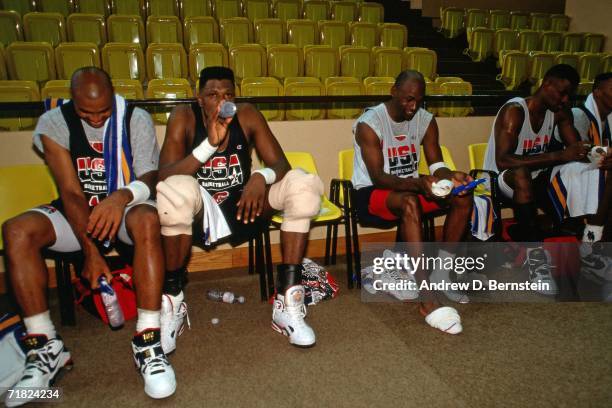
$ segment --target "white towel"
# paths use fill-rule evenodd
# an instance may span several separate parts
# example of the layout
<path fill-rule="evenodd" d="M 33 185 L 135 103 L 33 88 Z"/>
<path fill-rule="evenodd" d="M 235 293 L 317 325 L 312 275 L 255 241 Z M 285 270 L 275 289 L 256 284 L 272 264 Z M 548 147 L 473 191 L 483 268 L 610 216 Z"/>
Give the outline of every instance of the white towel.
<path fill-rule="evenodd" d="M 200 185 L 200 191 L 202 196 L 203 210 L 203 220 L 204 242 L 205 245 L 210 245 L 221 239 L 230 235 L 231 231 L 222 211 L 217 203 L 207 191 Z"/>
<path fill-rule="evenodd" d="M 473 200 L 473 208 L 471 220 L 471 232 L 473 236 L 482 241 L 485 241 L 491 238 L 494 234 L 494 223 L 497 218 L 497 214 L 495 213 L 493 204 L 490 196 L 484 195 L 474 195 Z"/>
<path fill-rule="evenodd" d="M 575 217 L 596 213 L 605 183 L 605 173 L 597 168 L 593 168 L 590 163 L 575 162 L 572 162 L 561 165 L 555 166 L 552 171 L 548 193 L 555 208 L 558 219 L 561 220 L 566 216 Z"/>

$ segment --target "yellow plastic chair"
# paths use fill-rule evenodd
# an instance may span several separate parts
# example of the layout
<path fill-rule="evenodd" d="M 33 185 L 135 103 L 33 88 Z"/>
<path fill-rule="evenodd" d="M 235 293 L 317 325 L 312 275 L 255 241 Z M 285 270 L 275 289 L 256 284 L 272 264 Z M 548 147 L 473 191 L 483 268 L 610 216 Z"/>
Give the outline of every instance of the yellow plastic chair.
<path fill-rule="evenodd" d="M 138 15 L 121 15 L 113 14 L 107 18 L 108 30 L 108 36 L 109 42 L 128 43 L 139 44 L 142 49 L 146 49 L 146 40 L 144 26 L 141 17 Z"/>
<path fill-rule="evenodd" d="M 326 94 L 330 96 L 337 95 L 365 95 L 364 84 L 358 78 L 348 78 L 344 80 L 326 83 Z M 353 119 L 359 117 L 362 112 L 362 107 L 353 107 L 355 104 L 339 102 L 340 103 L 332 103 L 326 114 L 328 119 Z"/>
<path fill-rule="evenodd" d="M 578 95 L 582 96 L 586 96 L 592 92 L 594 83 L 593 81 L 581 81 L 578 86 L 576 93 Z"/>
<path fill-rule="evenodd" d="M 70 14 L 74 12 L 74 0 L 43 0 L 41 1 L 37 1 L 37 5 L 40 11 L 47 13 L 59 13 L 65 18 Z"/>
<path fill-rule="evenodd" d="M 126 99 L 133 100 L 137 100 L 144 99 L 144 93 L 142 85 L 138 80 L 128 79 L 113 79 L 112 83 L 116 94 L 120 95 Z"/>
<path fill-rule="evenodd" d="M 44 42 L 14 42 L 6 48 L 7 66 L 10 78 L 15 80 L 28 81 L 33 81 L 41 85 L 50 80 L 56 79 L 56 74 L 54 54 L 52 46 L 48 43 Z"/>
<path fill-rule="evenodd" d="M 511 19 L 510 28 L 514 30 L 518 30 L 525 29 L 529 28 L 529 14 L 525 12 L 515 11 L 511 11 Z"/>
<path fill-rule="evenodd" d="M 179 16 L 179 10 L 178 5 L 176 0 L 147 0 L 146 3 L 147 16 Z"/>
<path fill-rule="evenodd" d="M 312 77 L 294 77 L 292 78 L 286 78 L 284 82 L 284 92 L 285 96 L 325 96 L 325 90 L 319 79 Z M 285 115 L 287 120 L 316 120 L 325 118 L 325 110 L 320 108 L 320 104 L 312 103 L 293 103 L 287 105 Z"/>
<path fill-rule="evenodd" d="M 470 169 L 483 169 L 484 165 L 485 156 L 488 144 L 489 143 L 477 143 L 468 145 L 468 151 L 469 157 Z"/>
<path fill-rule="evenodd" d="M 422 73 L 425 78 L 432 80 L 434 80 L 437 74 L 437 55 L 435 51 L 427 49 L 409 49 L 405 50 L 404 69 L 411 69 Z"/>
<path fill-rule="evenodd" d="M 487 19 L 489 15 L 488 11 L 480 9 L 473 8 L 466 10 L 465 21 L 465 26 L 468 36 L 474 28 L 481 27 L 487 27 Z"/>
<path fill-rule="evenodd" d="M 518 34 L 518 50 L 524 52 L 536 51 L 540 49 L 540 33 L 536 31 L 532 30 L 521 30 Z"/>
<path fill-rule="evenodd" d="M 271 18 L 270 2 L 266 0 L 246 0 L 243 2 L 244 6 L 244 15 L 254 24 L 255 20 L 262 19 Z"/>
<path fill-rule="evenodd" d="M 281 44 L 285 44 L 286 42 L 285 23 L 279 19 L 266 18 L 262 19 L 255 20 L 254 26 L 255 42 L 265 47 L 266 46 Z"/>
<path fill-rule="evenodd" d="M 175 16 L 150 16 L 147 20 L 146 32 L 147 34 L 147 44 L 156 43 L 176 43 L 183 44 L 183 34 L 180 20 Z"/>
<path fill-rule="evenodd" d="M 112 14 L 117 15 L 138 15 L 144 22 L 146 19 L 146 0 L 114 0 L 112 3 Z"/>
<path fill-rule="evenodd" d="M 402 49 L 407 46 L 407 40 L 408 34 L 406 26 L 402 24 L 394 23 L 379 23 L 380 35 L 380 46 L 387 47 L 394 47 Z"/>
<path fill-rule="evenodd" d="M 267 62 L 266 51 L 260 44 L 243 44 L 231 47 L 229 51 L 229 67 L 233 70 L 237 84 L 241 83 L 242 78 L 249 77 L 263 77 L 267 76 Z"/>
<path fill-rule="evenodd" d="M 111 4 L 111 0 L 79 0 L 77 6 L 77 12 L 87 14 L 99 14 L 104 16 L 104 18 L 108 17 L 112 11 Z"/>
<path fill-rule="evenodd" d="M 214 15 L 219 22 L 224 19 L 242 16 L 240 2 L 237 0 L 215 0 L 213 3 L 213 11 Z"/>
<path fill-rule="evenodd" d="M 39 88 L 36 82 L 32 81 L 4 80 L 0 80 L 0 102 L 31 102 L 40 100 Z M 24 117 L 16 116 L 14 117 L 0 119 L 0 129 L 4 130 L 13 131 L 33 128 L 37 120 L 32 117 Z M 4 202 L 7 195 L 3 193 L 1 202 Z"/>
<path fill-rule="evenodd" d="M 353 22 L 349 24 L 350 40 L 350 44 L 354 46 L 361 46 L 366 47 L 370 49 L 375 46 L 378 46 L 380 42 L 379 37 L 378 29 L 377 25 L 371 23 L 359 22 Z"/>
<path fill-rule="evenodd" d="M 505 10 L 491 10 L 489 16 L 488 20 L 489 24 L 489 28 L 493 30 L 505 29 L 509 29 L 511 25 L 511 16 L 509 11 Z"/>
<path fill-rule="evenodd" d="M 600 54 L 588 53 L 579 53 L 578 71 L 580 75 L 581 81 L 593 81 L 596 75 L 600 74 L 602 67 L 602 62 Z"/>
<path fill-rule="evenodd" d="M 23 29 L 20 15 L 16 11 L 8 10 L 0 10 L 0 44 L 6 47 L 13 42 L 18 41 L 23 41 Z"/>
<path fill-rule="evenodd" d="M 92 66 L 101 67 L 100 55 L 97 47 L 94 43 L 80 42 L 76 42 L 72 43 L 60 43 L 55 50 L 55 58 L 57 70 L 57 75 L 58 79 L 70 79 L 75 70 L 82 67 Z"/>
<path fill-rule="evenodd" d="M 602 57 L 602 72 L 611 72 L 612 70 L 612 54 L 604 54 Z"/>
<path fill-rule="evenodd" d="M 567 53 L 555 53 L 555 64 L 566 64 L 571 66 L 577 70 L 578 70 L 579 66 L 579 56 L 575 54 Z"/>
<path fill-rule="evenodd" d="M 172 43 L 152 43 L 147 47 L 146 58 L 148 77 L 150 80 L 155 79 L 187 78 L 188 74 L 187 57 L 182 44 Z"/>
<path fill-rule="evenodd" d="M 210 16 L 191 16 L 184 19 L 184 44 L 186 49 L 188 50 L 193 46 L 197 44 L 218 43 L 219 41 L 219 28 L 215 19 Z"/>
<path fill-rule="evenodd" d="M 103 69 L 110 75 L 112 79 L 133 79 L 144 83 L 145 77 L 145 61 L 143 51 L 138 43 L 107 43 L 102 50 L 102 57 Z"/>
<path fill-rule="evenodd" d="M 299 47 L 303 47 L 309 45 L 314 45 L 318 44 L 319 33 L 317 25 L 314 21 L 305 19 L 304 20 L 296 19 L 289 19 L 287 22 L 287 35 L 289 44 L 293 44 Z"/>
<path fill-rule="evenodd" d="M 22 18 L 26 13 L 32 12 L 36 10 L 36 5 L 34 1 L 28 0 L 3 0 L 2 5 L 4 10 L 11 10 L 17 12 Z"/>
<path fill-rule="evenodd" d="M 562 39 L 563 37 L 563 41 L 562 52 L 568 52 L 573 53 L 582 51 L 583 33 L 564 33 Z"/>
<path fill-rule="evenodd" d="M 493 53 L 496 58 L 499 58 L 500 51 L 505 50 L 518 50 L 518 45 L 517 43 L 518 39 L 516 30 L 506 29 L 500 29 L 495 32 Z"/>
<path fill-rule="evenodd" d="M 355 2 L 345 1 L 338 1 L 332 3 L 331 14 L 331 19 L 337 21 L 348 23 L 350 22 L 357 21 L 358 10 L 357 9 L 357 5 Z"/>
<path fill-rule="evenodd" d="M 301 0 L 277 0 L 274 6 L 273 10 L 275 19 L 276 17 L 284 21 L 299 19 L 303 18 L 301 4 Z"/>
<path fill-rule="evenodd" d="M 241 95 L 245 97 L 270 96 L 283 96 L 283 87 L 279 81 L 275 78 L 267 77 L 252 77 L 250 78 L 243 78 L 241 85 Z M 283 120 L 284 116 L 284 110 L 281 104 L 258 104 L 258 109 L 268 121 Z"/>
<path fill-rule="evenodd" d="M 212 16 L 212 4 L 210 0 L 179 0 L 179 5 L 180 15 L 183 21 L 189 17 Z"/>
<path fill-rule="evenodd" d="M 252 27 L 251 22 L 245 17 L 234 17 L 232 18 L 227 18 L 220 21 L 220 42 L 228 48 L 243 44 L 249 44 L 253 42 Z"/>
<path fill-rule="evenodd" d="M 365 22 L 372 23 L 376 24 L 384 22 L 384 8 L 382 4 L 371 2 L 363 2 L 359 4 L 359 22 Z"/>
<path fill-rule="evenodd" d="M 394 47 L 372 47 L 373 73 L 374 76 L 379 76 L 396 77 L 402 71 L 404 64 L 404 54 L 402 50 Z"/>
<path fill-rule="evenodd" d="M 528 54 L 518 51 L 510 51 L 504 55 L 503 59 L 502 72 L 497 76 L 497 80 L 502 82 L 507 90 L 515 90 L 525 81 L 529 78 L 529 74 L 528 70 L 529 64 L 529 58 Z"/>
<path fill-rule="evenodd" d="M 340 52 L 340 72 L 341 76 L 353 77 L 359 79 L 360 81 L 367 77 L 371 76 L 372 72 L 371 50 L 365 47 L 341 46 L 339 50 Z"/>
<path fill-rule="evenodd" d="M 67 20 L 67 33 L 68 41 L 73 42 L 88 42 L 93 43 L 98 47 L 102 47 L 107 41 L 107 34 L 105 18 L 102 14 L 90 14 L 74 13 L 69 16 Z"/>
<path fill-rule="evenodd" d="M 8 74 L 7 69 L 6 56 L 4 47 L 0 44 L 0 80 L 8 80 Z"/>
<path fill-rule="evenodd" d="M 318 78 L 319 80 L 324 81 L 326 77 L 338 76 L 340 68 L 338 50 L 335 48 L 323 45 L 304 46 L 305 74 L 306 76 Z"/>
<path fill-rule="evenodd" d="M 545 31 L 547 32 L 542 32 L 541 37 L 541 50 L 545 52 L 553 52 L 562 51 L 562 46 L 563 38 L 561 33 L 549 31 Z"/>
<path fill-rule="evenodd" d="M 534 84 L 544 77 L 545 73 L 555 64 L 555 58 L 554 54 L 542 52 L 534 52 L 531 56 L 531 61 L 530 82 L 534 83 Z"/>
<path fill-rule="evenodd" d="M 189 72 L 191 81 L 195 83 L 198 80 L 201 70 L 210 66 L 229 66 L 227 49 L 222 45 L 218 43 L 213 43 L 211 44 L 196 44 L 191 47 L 189 53 Z"/>
<path fill-rule="evenodd" d="M 146 95 L 147 99 L 178 99 L 193 98 L 193 91 L 191 86 L 186 79 L 153 79 L 148 84 Z M 166 125 L 170 112 L 165 112 L 163 113 L 156 113 L 152 115 L 155 122 Z"/>
<path fill-rule="evenodd" d="M 330 11 L 329 2 L 325 0 L 310 0 L 303 3 L 303 18 L 311 20 L 317 22 L 321 21 L 328 20 L 330 16 Z"/>
<path fill-rule="evenodd" d="M 390 77 L 369 77 L 364 79 L 365 95 L 390 95 L 390 91 L 392 86 L 394 85 L 395 79 Z"/>
<path fill-rule="evenodd" d="M 597 53 L 601 52 L 605 38 L 604 34 L 594 33 L 585 33 L 584 37 L 584 41 L 582 51 L 587 52 L 593 53 Z M 608 72 L 607 70 L 603 72 Z"/>
<path fill-rule="evenodd" d="M 468 42 L 469 46 L 463 53 L 467 55 L 475 62 L 479 62 L 483 61 L 493 54 L 494 31 L 488 28 L 479 27 L 474 29 L 471 34 Z"/>
<path fill-rule="evenodd" d="M 553 14 L 550 16 L 551 24 L 550 30 L 553 31 L 560 32 L 564 32 L 568 31 L 569 27 L 569 17 L 565 15 L 561 14 Z"/>
<path fill-rule="evenodd" d="M 530 13 L 530 29 L 537 31 L 545 31 L 550 30 L 551 23 L 551 19 L 549 14 L 545 13 Z"/>
<path fill-rule="evenodd" d="M 442 101 L 441 104 L 437 110 L 437 115 L 441 117 L 460 117 L 467 116 L 474 111 L 469 102 Z M 439 94 L 444 95 L 472 95 L 472 87 L 471 83 L 463 81 L 447 81 L 445 82 L 439 83 L 437 87 Z"/>
<path fill-rule="evenodd" d="M 273 77 L 282 82 L 286 77 L 299 77 L 303 75 L 303 69 L 304 65 L 302 52 L 300 48 L 292 44 L 280 44 L 278 45 L 270 45 L 267 49 L 267 71 L 269 77 Z"/>
<path fill-rule="evenodd" d="M 440 29 L 443 35 L 448 38 L 455 38 L 464 31 L 464 12 L 465 14 L 464 8 L 448 7 L 444 9 L 443 14 L 442 25 Z"/>
<path fill-rule="evenodd" d="M 61 42 L 66 42 L 66 35 L 64 17 L 58 13 L 42 13 L 35 12 L 26 14 L 23 18 L 24 28 L 24 37 L 27 42 L 47 42 L 54 47 Z"/>
<path fill-rule="evenodd" d="M 45 99 L 52 98 L 71 99 L 70 84 L 70 80 L 61 79 L 63 80 L 52 80 L 47 82 L 44 86 L 41 91 L 41 98 L 44 102 Z"/>
<path fill-rule="evenodd" d="M 337 47 L 349 44 L 349 35 L 348 24 L 346 23 L 335 21 L 323 21 L 318 23 L 319 27 L 320 43 L 322 45 L 327 45 L 333 47 Z"/>

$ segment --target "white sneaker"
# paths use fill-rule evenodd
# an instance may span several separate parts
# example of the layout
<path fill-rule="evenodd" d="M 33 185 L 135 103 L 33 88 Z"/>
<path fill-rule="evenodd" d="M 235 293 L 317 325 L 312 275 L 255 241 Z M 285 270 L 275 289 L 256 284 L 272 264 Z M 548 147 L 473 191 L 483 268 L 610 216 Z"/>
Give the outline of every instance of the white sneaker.
<path fill-rule="evenodd" d="M 529 274 L 529 279 L 531 283 L 539 283 L 542 289 L 537 289 L 534 291 L 546 295 L 556 295 L 558 292 L 558 287 L 552 275 L 551 270 L 556 267 L 551 265 L 551 257 L 549 253 L 541 247 L 535 248 L 528 248 L 526 252 L 526 259 L 524 265 L 528 268 Z"/>
<path fill-rule="evenodd" d="M 189 329 L 190 323 L 187 304 L 183 300 L 184 298 L 182 291 L 178 296 L 162 295 L 162 302 L 160 318 L 161 334 L 161 342 L 163 351 L 167 355 L 175 351 L 177 338 L 182 334 L 185 328 L 185 319 Z"/>
<path fill-rule="evenodd" d="M 62 368 L 68 369 L 72 368 L 72 363 L 71 356 L 60 337 L 49 339 L 44 335 L 29 335 L 21 340 L 27 351 L 27 356 L 25 369 L 21 378 L 12 388 L 47 388 L 52 386 L 58 374 Z M 4 403 L 8 407 L 16 407 L 30 402 L 33 398 L 8 398 L 12 395 L 8 392 Z"/>
<path fill-rule="evenodd" d="M 373 265 L 362 270 L 362 285 L 366 291 L 372 294 L 380 292 L 386 293 L 398 300 L 405 301 L 417 299 L 419 295 L 418 286 L 415 276 L 410 269 L 396 268 L 385 269 L 382 273 L 378 274 L 374 273 Z M 390 258 L 395 259 L 396 254 L 388 249 L 383 252 L 383 258 Z M 376 290 L 375 286 L 381 288 Z"/>
<path fill-rule="evenodd" d="M 159 399 L 168 397 L 174 393 L 176 389 L 176 383 L 175 374 L 162 349 L 160 335 L 160 331 L 156 329 L 148 329 L 135 335 L 132 340 L 132 346 L 134 361 L 144 380 L 145 384 L 144 392 L 150 397 L 155 399 Z"/>
<path fill-rule="evenodd" d="M 307 312 L 304 303 L 304 289 L 302 285 L 295 285 L 286 290 L 284 297 L 278 294 L 273 304 L 272 327 L 276 331 L 288 337 L 290 344 L 300 347 L 311 347 L 315 345 L 316 339 L 314 331 L 304 320 Z"/>

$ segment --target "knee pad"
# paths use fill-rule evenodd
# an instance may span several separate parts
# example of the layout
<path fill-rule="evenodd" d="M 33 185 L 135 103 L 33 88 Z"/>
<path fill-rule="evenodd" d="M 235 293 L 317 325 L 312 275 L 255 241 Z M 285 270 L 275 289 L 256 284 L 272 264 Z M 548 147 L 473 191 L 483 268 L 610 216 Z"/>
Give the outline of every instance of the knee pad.
<path fill-rule="evenodd" d="M 283 210 L 283 222 L 281 226 L 281 230 L 291 232 L 298 232 L 303 233 L 308 232 L 311 218 L 317 215 L 320 209 L 321 201 L 321 197 L 324 191 L 323 183 L 317 175 L 307 173 L 300 169 L 294 169 L 287 173 L 279 183 L 273 185 L 270 189 L 269 198 L 271 206 L 276 209 Z"/>
<path fill-rule="evenodd" d="M 202 199 L 199 185 L 193 177 L 185 175 L 174 175 L 157 184 L 156 188 L 157 192 L 157 208 L 161 225 L 161 233 L 165 236 L 172 236 L 184 234 L 187 235 L 192 235 L 192 224 L 195 216 L 202 208 Z"/>

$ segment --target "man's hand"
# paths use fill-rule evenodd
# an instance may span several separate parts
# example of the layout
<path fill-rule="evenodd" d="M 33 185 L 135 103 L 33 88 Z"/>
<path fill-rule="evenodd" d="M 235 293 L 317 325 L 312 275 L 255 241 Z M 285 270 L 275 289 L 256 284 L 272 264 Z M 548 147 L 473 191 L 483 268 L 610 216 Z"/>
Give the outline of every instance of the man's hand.
<path fill-rule="evenodd" d="M 562 160 L 567 162 L 572 161 L 581 161 L 585 159 L 590 149 L 590 145 L 581 141 L 579 141 L 568 146 L 563 150 L 561 154 Z"/>
<path fill-rule="evenodd" d="M 449 179 L 453 182 L 454 188 L 462 185 L 466 185 L 473 181 L 473 178 L 467 174 L 463 172 L 458 171 L 454 171 L 453 173 L 452 171 L 452 177 Z M 462 196 L 471 193 L 471 191 L 465 191 L 464 189 L 464 191 L 458 194 L 458 196 Z"/>
<path fill-rule="evenodd" d="M 603 170 L 612 170 L 612 147 L 608 147 L 607 153 L 606 156 L 601 159 L 598 165 L 599 168 Z"/>
<path fill-rule="evenodd" d="M 421 193 L 429 200 L 436 200 L 441 198 L 437 196 L 432 192 L 432 184 L 439 180 L 437 177 L 429 175 L 424 175 L 419 177 L 419 182 L 421 186 Z"/>
<path fill-rule="evenodd" d="M 214 107 L 206 111 L 206 117 L 208 140 L 211 145 L 216 147 L 221 145 L 224 141 L 229 133 L 228 128 L 230 122 L 232 121 L 233 117 L 227 118 L 223 118 L 219 117 L 220 107 L 221 109 L 221 102 Z"/>
<path fill-rule="evenodd" d="M 242 220 L 246 224 L 250 222 L 254 222 L 256 217 L 260 216 L 263 210 L 266 188 L 266 182 L 264 176 L 258 173 L 253 173 L 250 178 L 243 191 L 240 199 L 238 203 L 237 220 Z"/>
<path fill-rule="evenodd" d="M 131 191 L 124 189 L 120 189 L 113 193 L 94 207 L 89 217 L 87 228 L 87 233 L 94 239 L 101 241 L 114 239 L 122 220 L 125 208 L 132 198 Z"/>
<path fill-rule="evenodd" d="M 96 250 L 89 253 L 85 258 L 82 273 L 82 277 L 86 279 L 90 282 L 92 289 L 97 289 L 99 286 L 98 280 L 101 275 L 105 276 L 107 281 L 110 283 L 113 277 L 107 264 L 102 255 Z"/>

